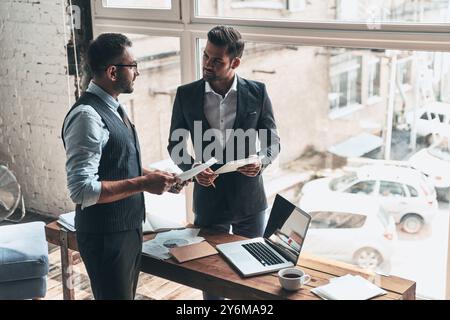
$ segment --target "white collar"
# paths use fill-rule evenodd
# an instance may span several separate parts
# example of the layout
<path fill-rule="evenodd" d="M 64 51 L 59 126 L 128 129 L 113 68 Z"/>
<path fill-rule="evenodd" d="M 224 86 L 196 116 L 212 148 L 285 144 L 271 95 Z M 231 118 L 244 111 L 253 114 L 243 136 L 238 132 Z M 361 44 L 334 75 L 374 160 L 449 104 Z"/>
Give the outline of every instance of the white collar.
<path fill-rule="evenodd" d="M 237 92 L 238 76 L 236 73 L 235 75 L 232 86 L 230 88 L 228 92 L 226 93 L 225 98 L 230 92 L 234 91 Z M 209 83 L 209 82 L 206 81 L 205 84 L 205 93 L 213 93 L 217 94 L 212 88 Z"/>

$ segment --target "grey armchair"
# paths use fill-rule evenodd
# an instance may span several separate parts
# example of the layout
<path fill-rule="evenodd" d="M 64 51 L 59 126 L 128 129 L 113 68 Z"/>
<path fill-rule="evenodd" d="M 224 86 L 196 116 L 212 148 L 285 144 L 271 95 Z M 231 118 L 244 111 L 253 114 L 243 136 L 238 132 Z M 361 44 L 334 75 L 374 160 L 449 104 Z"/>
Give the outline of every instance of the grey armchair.
<path fill-rule="evenodd" d="M 32 222 L 20 224 L 1 226 L 0 229 L 0 299 L 16 300 L 23 299 L 36 299 L 45 297 L 47 286 L 47 276 L 49 268 L 48 251 L 48 246 L 45 235 L 44 222 Z"/>

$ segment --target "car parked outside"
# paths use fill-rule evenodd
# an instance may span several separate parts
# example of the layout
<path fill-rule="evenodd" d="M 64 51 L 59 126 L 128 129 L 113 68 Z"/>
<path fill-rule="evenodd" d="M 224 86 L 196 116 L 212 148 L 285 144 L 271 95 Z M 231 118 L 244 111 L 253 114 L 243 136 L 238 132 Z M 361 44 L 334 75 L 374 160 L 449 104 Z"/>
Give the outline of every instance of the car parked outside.
<path fill-rule="evenodd" d="M 394 218 L 380 207 L 376 201 L 361 201 L 349 202 L 344 206 L 337 207 L 333 204 L 326 201 L 300 207 L 311 215 L 311 223 L 303 247 L 303 251 L 328 258 L 354 264 L 362 268 L 380 271 L 387 273 L 390 271 L 390 262 L 394 251 L 397 234 Z"/>
<path fill-rule="evenodd" d="M 445 138 L 438 141 L 429 147 L 421 150 L 411 156 L 409 162 L 412 166 L 427 175 L 434 185 L 438 195 L 438 199 L 449 202 L 450 184 L 450 156 L 449 139 Z"/>
<path fill-rule="evenodd" d="M 302 189 L 302 195 L 300 201 L 300 207 L 304 206 L 308 207 L 326 201 L 334 204 L 334 208 L 339 208 L 345 206 L 349 202 L 363 200 L 375 200 L 390 214 L 394 217 L 396 223 L 400 224 L 403 230 L 408 233 L 418 233 L 424 225 L 429 223 L 438 210 L 438 204 L 434 187 L 425 175 L 418 170 L 408 167 L 375 164 L 362 166 L 337 177 L 331 177 L 316 179 L 305 184 Z"/>
<path fill-rule="evenodd" d="M 416 111 L 416 132 L 419 137 L 424 137 L 429 145 L 436 140 L 436 136 L 440 136 L 448 134 L 450 131 L 450 104 L 441 102 L 430 102 L 425 106 L 417 110 Z M 414 119 L 414 111 L 409 111 L 406 116 L 406 121 L 411 129 L 414 125 L 413 121 Z"/>

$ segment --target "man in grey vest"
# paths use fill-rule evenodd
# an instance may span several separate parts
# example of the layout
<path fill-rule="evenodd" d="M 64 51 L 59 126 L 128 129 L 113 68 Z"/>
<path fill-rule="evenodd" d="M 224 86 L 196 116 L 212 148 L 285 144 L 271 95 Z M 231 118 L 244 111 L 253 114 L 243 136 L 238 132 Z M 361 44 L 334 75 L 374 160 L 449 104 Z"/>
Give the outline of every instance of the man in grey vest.
<path fill-rule="evenodd" d="M 79 250 L 89 276 L 95 299 L 117 299 L 132 300 L 135 296 L 140 268 L 140 261 L 142 246 L 142 223 L 145 218 L 145 209 L 143 192 L 161 194 L 167 191 L 179 192 L 180 188 L 179 180 L 172 174 L 158 171 L 151 172 L 142 168 L 138 138 L 134 125 L 130 121 L 123 107 L 118 101 L 118 96 L 123 93 L 133 93 L 133 82 L 139 74 L 136 62 L 131 49 L 132 42 L 123 34 L 101 34 L 88 48 L 88 63 L 94 77 L 86 91 L 69 111 L 64 121 L 62 135 L 67 157 L 66 167 L 68 184 L 71 198 L 76 205 L 75 225 Z"/>

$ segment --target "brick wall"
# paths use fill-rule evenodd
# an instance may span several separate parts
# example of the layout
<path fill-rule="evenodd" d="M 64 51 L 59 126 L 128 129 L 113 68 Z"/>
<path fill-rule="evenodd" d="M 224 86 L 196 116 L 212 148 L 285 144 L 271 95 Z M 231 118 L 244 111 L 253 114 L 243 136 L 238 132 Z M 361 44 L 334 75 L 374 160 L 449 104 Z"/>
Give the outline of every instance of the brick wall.
<path fill-rule="evenodd" d="M 67 94 L 74 91 L 72 78 L 68 84 L 66 63 L 64 28 L 64 0 L 0 0 L 0 7 L 0 163 L 5 164 L 14 172 L 23 190 L 27 209 L 42 213 L 56 215 L 73 207 L 67 192 L 64 168 L 65 156 L 60 136 L 61 124 L 70 104 L 75 99 Z"/>

